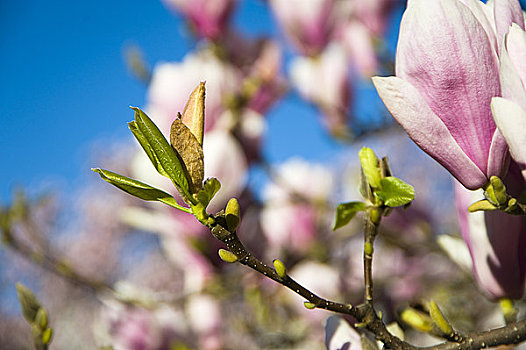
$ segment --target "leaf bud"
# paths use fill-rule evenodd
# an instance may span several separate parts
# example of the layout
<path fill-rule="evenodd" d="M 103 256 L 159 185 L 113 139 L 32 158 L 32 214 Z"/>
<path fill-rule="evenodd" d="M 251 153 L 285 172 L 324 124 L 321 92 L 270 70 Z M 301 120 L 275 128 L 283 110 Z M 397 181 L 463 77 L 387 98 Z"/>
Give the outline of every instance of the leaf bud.
<path fill-rule="evenodd" d="M 428 305 L 429 309 L 429 313 L 431 318 L 438 329 L 443 335 L 449 335 L 453 333 L 453 329 L 449 322 L 446 320 L 438 306 L 433 300 L 431 300 Z"/>
<path fill-rule="evenodd" d="M 16 288 L 23 315 L 25 319 L 26 319 L 28 323 L 34 323 L 37 313 L 41 306 L 36 297 L 31 290 L 24 286 L 20 283 L 16 283 Z"/>
<path fill-rule="evenodd" d="M 304 303 L 305 308 L 309 309 L 310 310 L 317 308 L 315 307 L 317 306 L 313 303 L 306 301 Z"/>
<path fill-rule="evenodd" d="M 381 174 L 378 159 L 371 148 L 363 147 L 359 152 L 359 157 L 363 173 L 368 183 L 371 187 L 375 189 L 380 187 Z"/>
<path fill-rule="evenodd" d="M 287 273 L 286 268 L 282 261 L 278 260 L 280 259 L 274 259 L 273 262 L 276 272 L 279 276 L 281 278 L 285 278 Z"/>
<path fill-rule="evenodd" d="M 230 263 L 234 263 L 238 261 L 239 260 L 238 258 L 235 254 L 228 250 L 224 249 L 219 249 L 218 254 L 221 259 L 226 262 Z"/>
<path fill-rule="evenodd" d="M 232 232 L 236 230 L 240 222 L 240 209 L 239 204 L 236 198 L 231 198 L 227 204 L 225 211 L 225 218 L 227 225 L 228 230 Z"/>
<path fill-rule="evenodd" d="M 427 315 L 412 308 L 407 308 L 402 311 L 400 316 L 401 320 L 413 328 L 422 332 L 431 332 L 433 324 L 431 318 Z"/>
<path fill-rule="evenodd" d="M 41 307 L 37 312 L 35 318 L 34 322 L 40 329 L 44 330 L 47 328 L 48 324 L 48 317 L 47 313 L 45 309 Z"/>

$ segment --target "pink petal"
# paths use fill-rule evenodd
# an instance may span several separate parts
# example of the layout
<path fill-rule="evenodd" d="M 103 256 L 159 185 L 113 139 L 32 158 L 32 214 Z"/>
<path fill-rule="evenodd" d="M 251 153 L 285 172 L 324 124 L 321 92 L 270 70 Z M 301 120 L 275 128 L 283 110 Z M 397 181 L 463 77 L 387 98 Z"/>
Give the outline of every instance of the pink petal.
<path fill-rule="evenodd" d="M 484 28 L 470 9 L 457 0 L 428 1 L 424 0 L 411 0 L 402 20 L 397 55 L 397 75 L 413 85 L 420 93 L 431 109 L 443 122 L 464 153 L 485 173 L 488 166 L 488 155 L 495 128 L 490 108 L 491 97 L 500 95 L 500 87 L 498 75 L 498 58 Z"/>
<path fill-rule="evenodd" d="M 498 127 L 508 144 L 511 156 L 518 164 L 524 177 L 526 180 L 526 111 L 517 104 L 512 101 L 503 98 L 497 97 L 492 99 L 492 103 L 491 105 L 494 117 Z"/>
<path fill-rule="evenodd" d="M 444 124 L 433 112 L 419 93 L 412 85 L 397 77 L 372 77 L 373 82 L 380 96 L 393 116 L 415 143 L 447 169 L 466 187 L 470 189 L 476 189 L 482 187 L 487 181 L 486 176 L 461 149 Z"/>
<path fill-rule="evenodd" d="M 509 54 L 507 50 L 502 50 L 500 60 L 500 78 L 502 93 L 502 97 L 509 99 L 517 103 L 524 109 L 526 109 L 526 91 L 524 87 L 515 65 L 511 59 Z"/>
<path fill-rule="evenodd" d="M 513 63 L 522 82 L 523 89 L 526 89 L 526 31 L 520 29 L 519 25 L 513 24 L 510 30 L 506 40 L 506 48 L 509 55 L 510 59 Z"/>
<path fill-rule="evenodd" d="M 520 4 L 518 0 L 499 0 L 494 2 L 494 12 L 498 44 L 500 48 L 505 36 L 507 34 L 512 23 L 517 23 L 524 31 L 524 18 Z"/>
<path fill-rule="evenodd" d="M 345 320 L 337 316 L 330 316 L 326 322 L 326 332 L 325 343 L 328 350 L 362 350 L 361 338 L 357 331 L 350 326 Z"/>

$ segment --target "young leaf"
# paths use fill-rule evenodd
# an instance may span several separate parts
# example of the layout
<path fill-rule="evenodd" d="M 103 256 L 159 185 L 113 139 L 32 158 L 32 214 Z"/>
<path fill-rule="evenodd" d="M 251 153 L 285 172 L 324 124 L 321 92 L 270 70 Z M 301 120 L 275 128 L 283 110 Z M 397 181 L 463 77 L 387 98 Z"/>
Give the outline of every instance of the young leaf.
<path fill-rule="evenodd" d="M 170 142 L 176 152 L 183 161 L 185 173 L 186 173 L 190 183 L 190 193 L 198 193 L 201 189 L 204 176 L 204 157 L 202 147 L 189 128 L 178 118 L 171 124 L 170 138 Z"/>
<path fill-rule="evenodd" d="M 215 178 L 208 178 L 204 183 L 203 187 L 197 194 L 197 198 L 200 203 L 202 203 L 205 208 L 206 208 L 215 195 L 219 190 L 221 186 L 220 182 Z"/>
<path fill-rule="evenodd" d="M 162 175 L 169 177 L 186 200 L 188 200 L 195 204 L 189 192 L 189 181 L 185 174 L 184 168 L 175 152 L 158 128 L 153 122 L 143 111 L 136 107 L 131 107 L 135 112 L 135 124 L 136 128 L 140 133 L 139 137 L 134 133 L 150 158 L 152 162 Z M 148 147 L 151 151 L 149 155 Z M 130 127 L 133 133 L 133 128 Z M 145 142 L 147 146 L 143 145 Z"/>
<path fill-rule="evenodd" d="M 380 187 L 381 172 L 380 171 L 379 162 L 377 158 L 371 148 L 363 147 L 359 152 L 359 157 L 362 169 L 367 181 L 371 187 L 375 189 Z"/>
<path fill-rule="evenodd" d="M 148 201 L 158 201 L 188 213 L 191 213 L 190 209 L 180 206 L 171 195 L 163 191 L 136 180 L 131 179 L 125 176 L 117 174 L 107 170 L 101 169 L 91 169 L 100 175 L 102 179 L 130 194 L 141 199 Z"/>
<path fill-rule="evenodd" d="M 333 228 L 335 230 L 348 224 L 356 214 L 357 212 L 366 210 L 365 203 L 357 201 L 355 202 L 351 202 L 343 203 L 339 204 L 336 210 L 336 219 Z"/>
<path fill-rule="evenodd" d="M 166 177 L 169 177 L 167 173 L 164 170 L 153 150 L 147 140 L 138 128 L 136 123 L 137 122 L 133 121 L 128 123 L 129 128 L 138 141 L 141 146 L 156 169 L 160 174 Z"/>
<path fill-rule="evenodd" d="M 20 283 L 17 283 L 16 286 L 17 293 L 20 304 L 21 305 L 22 313 L 27 322 L 31 324 L 34 322 L 39 309 L 42 307 L 36 297 L 31 290 Z"/>
<path fill-rule="evenodd" d="M 392 207 L 396 207 L 408 204 L 414 199 L 415 195 L 414 188 L 410 185 L 399 179 L 395 177 L 386 177 L 381 180 L 381 190 L 376 191 L 378 198 L 382 200 L 386 206 Z"/>

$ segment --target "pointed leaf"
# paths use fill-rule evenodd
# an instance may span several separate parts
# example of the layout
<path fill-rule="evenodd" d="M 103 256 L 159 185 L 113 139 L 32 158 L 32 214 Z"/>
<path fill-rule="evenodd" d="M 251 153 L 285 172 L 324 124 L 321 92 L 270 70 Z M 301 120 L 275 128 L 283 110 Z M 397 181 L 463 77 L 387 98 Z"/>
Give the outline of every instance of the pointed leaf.
<path fill-rule="evenodd" d="M 211 178 L 206 180 L 204 184 L 202 189 L 198 192 L 197 197 L 198 201 L 203 204 L 204 207 L 206 208 L 215 195 L 219 190 L 221 186 L 220 182 L 215 178 Z"/>
<path fill-rule="evenodd" d="M 364 211 L 366 207 L 364 202 L 355 201 L 357 202 L 351 202 L 343 203 L 339 204 L 336 210 L 336 219 L 333 228 L 335 230 L 348 224 L 356 214 L 360 211 Z"/>
<path fill-rule="evenodd" d="M 189 189 L 191 194 L 198 193 L 201 189 L 204 176 L 204 161 L 203 150 L 201 145 L 192 132 L 178 117 L 172 124 L 170 134 L 170 142 L 182 161 L 184 166 L 184 169 L 190 184 Z"/>
<path fill-rule="evenodd" d="M 135 112 L 135 123 L 136 129 L 140 132 L 140 136 L 135 132 L 132 126 L 130 128 L 149 156 L 155 166 L 162 175 L 169 177 L 185 199 L 193 202 L 189 192 L 189 181 L 186 176 L 181 162 L 173 149 L 158 128 L 148 116 L 143 111 L 136 107 L 131 107 Z M 147 146 L 143 146 L 145 142 Z M 151 151 L 146 150 L 149 148 Z"/>
<path fill-rule="evenodd" d="M 359 153 L 359 157 L 362 169 L 367 181 L 372 188 L 378 188 L 380 185 L 381 174 L 378 160 L 371 148 L 363 147 Z"/>
<path fill-rule="evenodd" d="M 381 188 L 382 189 L 375 192 L 379 198 L 383 201 L 385 205 L 391 207 L 395 207 L 405 205 L 409 203 L 414 199 L 415 195 L 414 188 L 410 185 L 399 179 L 395 177 L 386 177 L 380 180 Z"/>
<path fill-rule="evenodd" d="M 141 182 L 103 169 L 91 169 L 99 174 L 101 178 L 131 195 L 147 201 L 158 201 L 188 213 L 191 213 L 190 209 L 180 206 L 170 194 Z"/>
<path fill-rule="evenodd" d="M 140 130 L 139 130 L 135 121 L 133 121 L 128 123 L 129 128 L 134 135 L 152 163 L 158 172 L 165 177 L 169 177 L 167 173 L 164 170 L 152 148 Z"/>

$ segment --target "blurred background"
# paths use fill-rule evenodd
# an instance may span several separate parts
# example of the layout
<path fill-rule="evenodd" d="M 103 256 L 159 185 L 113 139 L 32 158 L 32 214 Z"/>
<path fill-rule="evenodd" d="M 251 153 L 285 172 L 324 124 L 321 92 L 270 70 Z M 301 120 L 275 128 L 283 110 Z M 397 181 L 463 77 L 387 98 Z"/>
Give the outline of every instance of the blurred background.
<path fill-rule="evenodd" d="M 0 343 L 11 349 L 30 349 L 30 331 L 20 315 L 14 284 L 19 280 L 34 290 L 49 313 L 55 333 L 52 348 L 95 348 L 109 344 L 118 349 L 323 349 L 323 324 L 329 313 L 304 310 L 301 299 L 240 266 L 224 264 L 216 255 L 220 244 L 190 216 L 155 203 L 143 203 L 104 183 L 90 168 L 103 167 L 176 193 L 143 156 L 125 123 L 134 118 L 129 106 L 140 106 L 165 133 L 195 86 L 206 80 L 205 174 L 219 178 L 223 187 L 209 209 L 219 211 L 231 197 L 239 197 L 243 216 L 239 236 L 265 263 L 280 257 L 295 278 L 322 296 L 351 304 L 362 299 L 361 220 L 334 232 L 331 228 L 337 203 L 359 199 L 359 172 L 357 152 L 363 146 L 372 147 L 378 156 L 389 156 L 394 175 L 415 186 L 417 196 L 411 209 L 394 212 L 388 219 L 378 248 L 376 273 L 378 300 L 387 320 L 396 320 L 398 308 L 431 295 L 452 311 L 458 303 L 475 303 L 472 276 L 452 262 L 437 244 L 436 236 L 457 232 L 449 175 L 412 144 L 390 117 L 369 80 L 372 75 L 392 75 L 399 22 L 406 3 L 400 0 L 333 0 L 93 1 L 33 1 L 29 3 L 8 0 L 0 2 L 0 73 L 2 77 L 0 129 L 0 204 L 11 223 L 4 227 L 0 263 Z M 458 324 L 475 325 L 488 304 L 451 314 Z M 445 298 L 449 285 L 456 285 L 457 296 Z"/>

